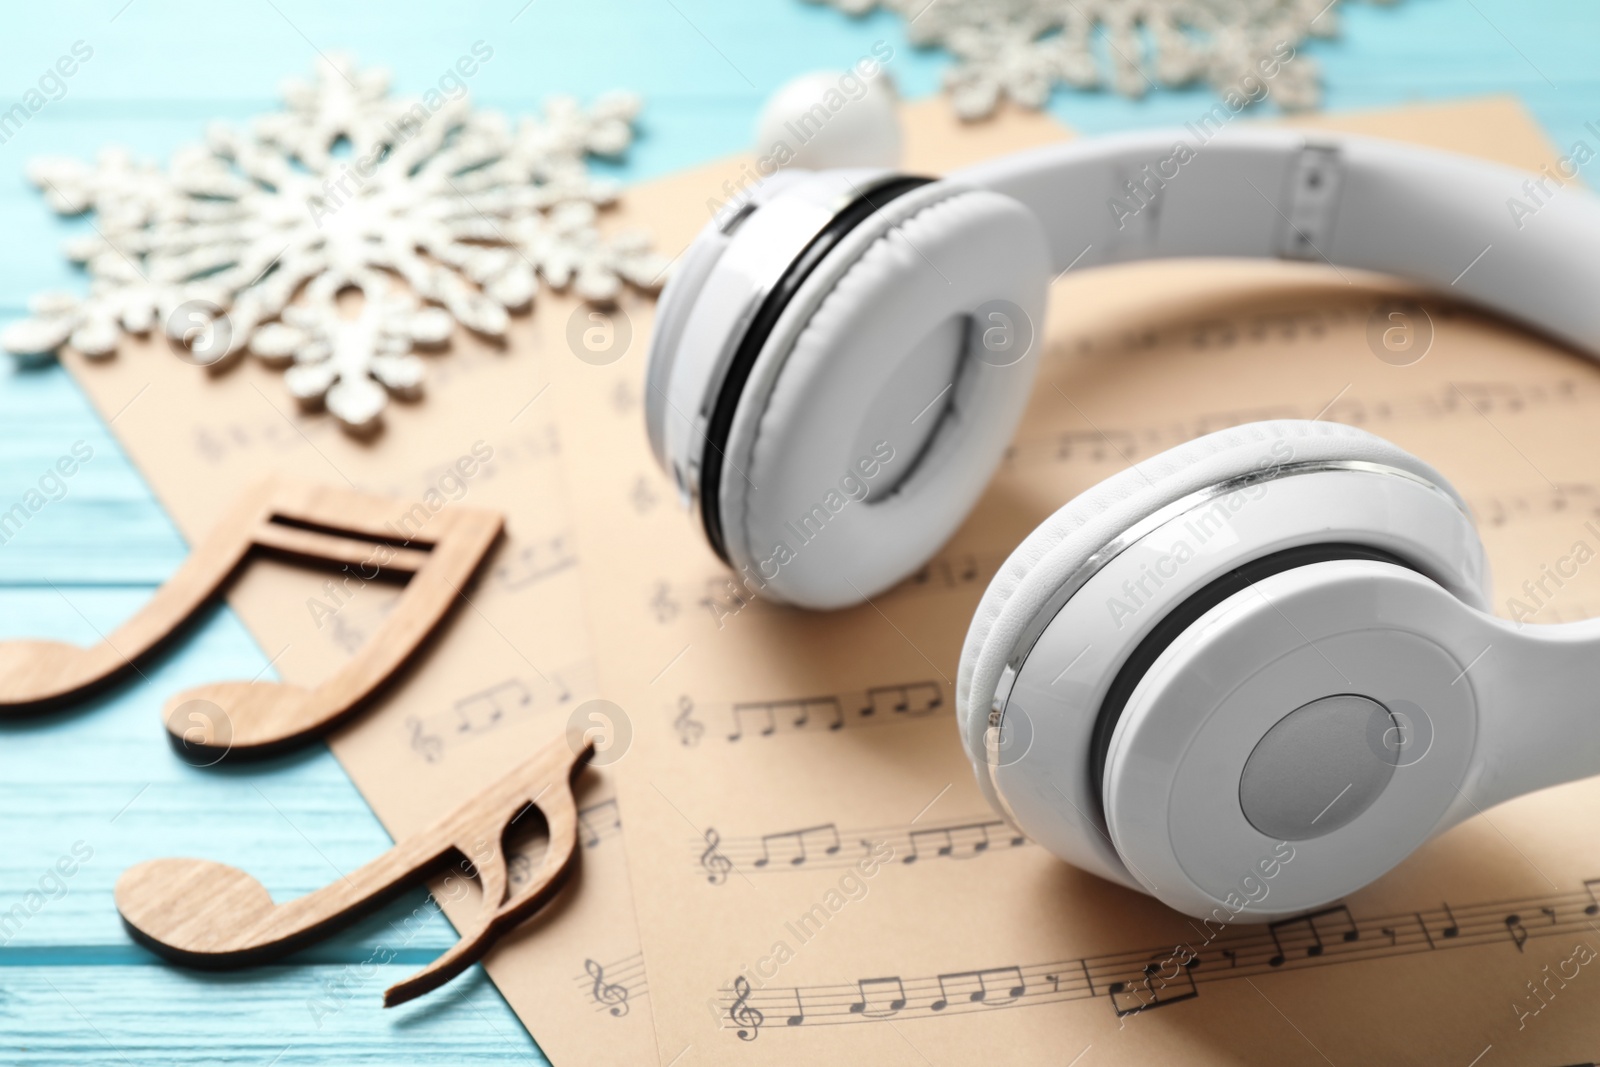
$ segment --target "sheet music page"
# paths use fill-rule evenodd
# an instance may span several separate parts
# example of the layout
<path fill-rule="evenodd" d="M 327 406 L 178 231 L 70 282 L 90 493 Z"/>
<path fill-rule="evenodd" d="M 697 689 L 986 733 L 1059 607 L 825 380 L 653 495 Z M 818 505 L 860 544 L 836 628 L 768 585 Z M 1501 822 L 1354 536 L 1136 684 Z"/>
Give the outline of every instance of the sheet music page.
<path fill-rule="evenodd" d="M 1495 608 L 1509 615 L 1526 581 L 1600 538 L 1594 469 L 1600 373 L 1590 362 L 1508 324 L 1382 278 L 1310 265 L 1177 262 L 1070 274 L 1054 286 L 1039 383 L 1005 464 L 965 525 L 918 575 L 855 610 L 816 614 L 766 604 L 713 557 L 648 451 L 639 404 L 652 305 L 641 299 L 622 305 L 634 341 L 616 361 L 564 358 L 565 316 L 542 311 L 551 411 L 559 422 L 600 685 L 632 718 L 633 747 L 619 766 L 627 848 L 662 1060 L 686 1065 L 812 1063 L 1566 1063 L 1600 1056 L 1592 1021 L 1600 993 L 1591 963 L 1600 947 L 1600 782 L 1575 783 L 1503 805 L 1441 836 L 1376 884 L 1315 915 L 1211 931 L 1147 898 L 1071 868 L 1012 832 L 979 796 L 953 724 L 952 687 L 966 624 L 989 578 L 1016 542 L 1067 499 L 1139 459 L 1208 431 L 1263 418 L 1319 416 L 1366 427 L 1434 462 L 1471 500 L 1497 574 Z M 1319 125 L 1453 147 L 1532 169 L 1556 155 L 1517 104 L 1490 100 L 1317 120 Z M 908 171 L 935 172 L 981 156 L 1066 135 L 1042 120 L 1012 114 L 986 126 L 958 129 L 937 105 L 908 107 Z M 632 190 L 618 223 L 647 227 L 669 253 L 686 246 L 741 167 L 736 159 Z M 1431 326 L 1426 357 L 1404 366 L 1380 358 L 1367 336 L 1397 305 Z M 1569 568 L 1528 618 L 1577 618 L 1599 603 L 1600 571 Z"/>
<path fill-rule="evenodd" d="M 284 389 L 280 374 L 247 358 L 215 375 L 174 358 L 162 340 L 125 339 L 116 358 L 92 363 L 70 354 L 64 358 L 191 545 L 202 538 L 239 489 L 269 472 L 396 497 L 395 529 L 427 539 L 427 516 L 443 502 L 501 510 L 507 532 L 438 632 L 368 707 L 330 735 L 329 744 L 390 833 L 398 840 L 445 814 L 566 730 L 577 708 L 597 693 L 577 574 L 579 561 L 556 459 L 562 446 L 551 420 L 555 405 L 538 396 L 538 336 L 525 316 L 503 350 L 459 331 L 451 348 L 430 360 L 424 400 L 390 405 L 381 437 L 364 443 L 345 434 L 325 415 L 300 415 Z M 484 962 L 489 974 L 553 1062 L 635 1065 L 654 1061 L 650 1012 L 621 840 L 614 767 L 590 767 L 579 780 L 579 864 L 570 885 L 543 913 L 503 938 Z M 255 559 L 228 593 L 230 602 L 286 682 L 311 686 L 339 669 L 391 609 L 400 587 L 352 574 Z M 469 893 L 439 892 L 435 895 L 452 919 L 469 921 L 480 905 L 474 882 Z M 406 919 L 385 933 L 384 948 L 405 948 L 412 925 Z M 511 886 L 529 875 L 539 854 L 524 854 L 510 863 Z M 379 1000 L 382 984 L 375 978 L 340 994 Z M 269 887 L 278 899 L 316 887 Z"/>

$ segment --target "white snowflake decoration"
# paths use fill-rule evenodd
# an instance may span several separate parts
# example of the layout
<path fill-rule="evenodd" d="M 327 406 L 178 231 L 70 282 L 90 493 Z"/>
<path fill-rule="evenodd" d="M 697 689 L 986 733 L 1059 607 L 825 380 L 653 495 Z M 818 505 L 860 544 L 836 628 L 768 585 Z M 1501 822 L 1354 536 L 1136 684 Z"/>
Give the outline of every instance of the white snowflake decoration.
<path fill-rule="evenodd" d="M 377 427 L 388 395 L 414 396 L 422 386 L 423 365 L 412 349 L 445 344 L 457 323 L 492 338 L 505 334 L 511 313 L 529 307 L 543 281 L 597 303 L 614 300 L 625 286 L 658 288 L 668 265 L 640 234 L 600 235 L 597 209 L 617 198 L 618 185 L 589 175 L 588 157 L 617 157 L 629 147 L 640 102 L 632 94 L 609 94 L 587 108 L 566 97 L 548 100 L 543 114 L 511 123 L 499 114 L 473 111 L 464 95 L 431 110 L 419 100 L 389 97 L 387 75 L 335 56 L 314 82 L 285 85 L 286 111 L 259 118 L 248 132 L 214 125 L 201 145 L 183 148 L 165 171 L 108 148 L 93 165 L 59 157 L 33 161 L 27 173 L 59 214 L 93 214 L 93 234 L 67 242 L 64 252 L 90 274 L 88 295 L 43 294 L 30 303 L 31 316 L 4 331 L 0 344 L 23 359 L 47 356 L 68 345 L 94 359 L 114 354 L 121 331 L 144 335 L 159 326 L 190 361 L 211 364 L 245 354 L 286 366 L 287 389 L 306 407 L 323 405 L 351 431 Z M 355 318 L 340 313 L 338 294 L 353 288 L 363 296 Z"/>
<path fill-rule="evenodd" d="M 958 61 L 943 77 L 956 111 L 964 119 L 980 119 L 992 113 L 1004 96 L 1028 108 L 1042 109 L 1056 83 L 1083 89 L 1099 87 L 1108 80 L 1117 93 L 1138 98 L 1154 85 L 1177 87 L 1203 81 L 1221 93 L 1238 92 L 1248 76 L 1259 78 L 1258 62 L 1271 59 L 1280 45 L 1297 46 L 1308 36 L 1331 37 L 1337 33 L 1336 0 L 809 0 L 830 5 L 852 15 L 863 15 L 879 6 L 906 17 L 909 40 L 917 46 L 944 46 Z M 1265 82 L 1267 92 L 1285 109 L 1313 108 L 1320 100 L 1319 68 L 1311 58 L 1298 54 Z M 1104 61 L 1094 54 L 1096 33 L 1105 35 Z"/>

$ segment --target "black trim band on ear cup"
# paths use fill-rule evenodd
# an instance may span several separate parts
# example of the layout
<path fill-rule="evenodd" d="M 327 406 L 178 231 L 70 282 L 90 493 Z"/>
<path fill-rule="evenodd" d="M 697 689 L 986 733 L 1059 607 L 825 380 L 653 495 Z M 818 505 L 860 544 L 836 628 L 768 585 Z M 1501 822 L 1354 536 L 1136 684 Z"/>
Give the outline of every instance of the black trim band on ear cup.
<path fill-rule="evenodd" d="M 721 516 L 719 488 L 728 439 L 743 389 L 767 340 L 787 306 L 825 257 L 854 229 L 891 200 L 936 180 L 928 177 L 899 176 L 875 186 L 846 204 L 801 250 L 763 300 L 732 357 L 709 418 L 700 471 L 699 499 L 703 526 L 713 551 L 728 565 L 734 565 L 726 548 Z"/>
<path fill-rule="evenodd" d="M 1418 573 L 1424 573 L 1398 555 L 1376 548 L 1350 543 L 1325 543 L 1291 547 L 1250 561 L 1219 576 L 1168 611 L 1134 649 L 1113 680 L 1101 705 L 1090 740 L 1090 777 L 1094 798 L 1103 798 L 1104 769 L 1114 731 L 1136 686 L 1163 652 L 1180 634 L 1214 607 L 1253 584 L 1280 573 L 1317 563 L 1344 560 L 1367 560 L 1393 564 Z"/>

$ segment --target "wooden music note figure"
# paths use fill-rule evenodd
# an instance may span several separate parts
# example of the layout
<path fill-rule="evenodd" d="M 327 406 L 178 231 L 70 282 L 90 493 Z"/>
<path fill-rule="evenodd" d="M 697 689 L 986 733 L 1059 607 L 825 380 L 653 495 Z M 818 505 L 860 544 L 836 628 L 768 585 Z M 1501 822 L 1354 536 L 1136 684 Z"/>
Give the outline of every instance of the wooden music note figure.
<path fill-rule="evenodd" d="M 390 498 L 274 478 L 259 483 L 239 497 L 178 570 L 135 615 L 91 649 L 43 639 L 0 643 L 0 713 L 46 708 L 114 680 L 168 638 L 240 570 L 253 550 L 260 550 L 299 561 L 341 566 L 351 580 L 368 581 L 383 575 L 410 575 L 399 600 L 377 631 L 342 669 L 314 689 L 264 681 L 211 683 L 180 693 L 168 700 L 162 719 L 188 752 L 269 751 L 321 731 L 349 714 L 391 676 L 441 621 L 500 534 L 503 520 L 497 512 L 446 505 L 436 512 Z"/>
<path fill-rule="evenodd" d="M 459 942 L 413 976 L 387 989 L 384 1006 L 396 1006 L 442 985 L 483 957 L 497 938 L 528 918 L 556 894 L 576 860 L 576 814 L 571 780 L 593 755 L 592 743 L 574 735 L 555 740 L 514 771 L 438 821 L 347 876 L 296 900 L 275 905 L 265 888 L 248 873 L 220 863 L 188 858 L 153 859 L 125 870 L 114 889 L 118 909 L 134 940 L 177 962 L 204 967 L 242 966 L 262 962 L 308 943 L 379 905 L 396 891 L 469 860 L 483 889 L 483 911 Z M 511 893 L 504 840 L 512 825 L 534 808 L 545 815 L 550 843 L 540 866 L 522 888 Z"/>

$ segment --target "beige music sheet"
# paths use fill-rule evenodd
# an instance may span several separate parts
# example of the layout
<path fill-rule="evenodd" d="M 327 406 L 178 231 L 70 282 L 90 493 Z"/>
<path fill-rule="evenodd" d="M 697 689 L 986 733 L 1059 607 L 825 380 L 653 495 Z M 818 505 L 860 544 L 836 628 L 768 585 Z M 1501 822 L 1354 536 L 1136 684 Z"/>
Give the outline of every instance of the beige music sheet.
<path fill-rule="evenodd" d="M 534 372 L 539 342 L 526 317 L 505 347 L 492 346 L 461 331 L 450 350 L 430 361 L 424 400 L 390 405 L 384 431 L 370 442 L 351 438 L 323 414 L 298 414 L 277 372 L 248 360 L 217 375 L 176 360 L 163 342 L 125 341 L 117 357 L 100 363 L 64 357 L 187 540 L 194 544 L 241 487 L 270 472 L 394 496 L 396 526 L 427 538 L 426 516 L 444 502 L 500 510 L 507 532 L 440 631 L 365 711 L 330 736 L 330 746 L 391 835 L 398 840 L 435 820 L 566 731 L 576 708 L 597 693 L 576 569 L 579 564 L 556 460 L 562 445 L 551 420 L 555 407 Z M 554 903 L 501 941 L 485 960 L 488 973 L 553 1062 L 636 1066 L 654 1059 L 650 1011 L 619 830 L 614 768 L 592 767 L 580 778 L 580 861 L 576 876 Z M 231 589 L 228 599 L 285 681 L 310 686 L 331 674 L 364 642 L 396 600 L 397 588 L 344 571 L 305 568 L 269 560 L 255 560 Z M 437 898 L 454 922 L 471 920 L 479 899 L 446 892 Z M 383 949 L 404 949 L 415 927 L 401 922 L 385 933 Z M 379 1001 L 384 977 L 340 994 Z M 524 851 L 510 866 L 513 889 L 537 857 Z M 307 1023 L 337 1027 L 337 1002 Z M 268 886 L 280 899 L 298 887 Z"/>
<path fill-rule="evenodd" d="M 815 614 L 763 604 L 713 557 L 650 455 L 635 397 L 644 371 L 651 302 L 623 303 L 635 342 L 609 365 L 562 356 L 564 315 L 541 314 L 550 407 L 559 429 L 600 687 L 632 718 L 632 748 L 618 766 L 623 826 L 662 1062 L 681 1064 L 882 1063 L 886 1064 L 1351 1063 L 1561 1064 L 1600 1057 L 1597 901 L 1585 879 L 1600 879 L 1600 781 L 1564 786 L 1496 808 L 1433 841 L 1391 874 L 1316 919 L 1227 929 L 1208 939 L 1184 915 L 1059 862 L 1000 823 L 977 793 L 953 723 L 952 688 L 966 623 L 997 565 L 1025 534 L 1069 498 L 1138 459 L 1211 430 L 1261 418 L 1320 417 L 1368 427 L 1438 465 L 1473 503 L 1496 573 L 1496 609 L 1541 621 L 1578 617 L 1600 602 L 1600 569 L 1573 565 L 1599 544 L 1600 368 L 1513 326 L 1376 277 L 1305 265 L 1209 262 L 1133 266 L 1067 275 L 1054 286 L 1040 380 L 1008 458 L 969 520 L 919 576 L 857 609 Z M 1495 99 L 1317 119 L 1316 125 L 1427 142 L 1533 169 L 1558 154 L 1514 101 Z M 958 127 L 938 101 L 908 108 L 908 170 L 927 172 L 1067 135 L 1046 121 L 1012 114 L 977 128 Z M 669 253 L 686 246 L 743 162 L 735 159 L 631 190 L 619 221 L 648 227 Z M 1408 364 L 1368 336 L 1403 299 L 1424 357 Z M 1532 599 L 1523 585 L 1559 571 Z"/>

